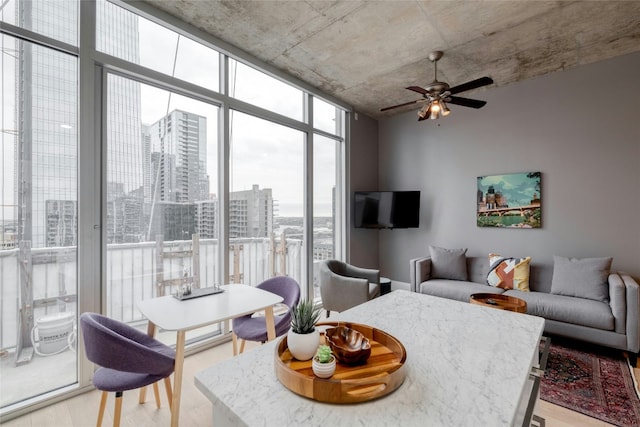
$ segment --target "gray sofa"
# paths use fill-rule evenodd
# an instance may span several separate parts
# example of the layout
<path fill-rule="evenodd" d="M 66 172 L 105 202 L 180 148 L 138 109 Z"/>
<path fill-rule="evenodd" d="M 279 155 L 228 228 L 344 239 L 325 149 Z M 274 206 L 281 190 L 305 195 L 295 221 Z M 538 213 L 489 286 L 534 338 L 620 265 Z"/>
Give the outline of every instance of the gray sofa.
<path fill-rule="evenodd" d="M 486 279 L 489 268 L 487 257 L 478 257 L 466 256 L 468 281 L 431 278 L 431 257 L 414 258 L 410 262 L 410 285 L 412 291 L 467 302 L 473 293 L 502 293 L 520 298 L 527 302 L 527 313 L 545 318 L 545 333 L 567 337 L 631 352 L 633 357 L 637 355 L 640 349 L 640 305 L 639 286 L 630 275 L 619 272 L 611 272 L 608 277 L 609 301 L 603 302 L 582 298 L 554 294 L 550 294 L 553 274 L 553 266 L 531 264 L 529 281 L 530 293 L 517 290 L 505 290 L 487 285 Z"/>

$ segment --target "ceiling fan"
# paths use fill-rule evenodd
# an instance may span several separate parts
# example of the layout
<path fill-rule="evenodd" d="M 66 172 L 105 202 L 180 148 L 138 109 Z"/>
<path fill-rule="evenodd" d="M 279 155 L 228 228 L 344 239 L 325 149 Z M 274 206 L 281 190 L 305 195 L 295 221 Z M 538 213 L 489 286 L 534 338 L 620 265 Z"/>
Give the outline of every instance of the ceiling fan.
<path fill-rule="evenodd" d="M 422 94 L 422 98 L 417 100 L 383 108 L 379 111 L 385 111 L 413 104 L 424 104 L 418 113 L 418 121 L 429 119 L 435 119 L 449 115 L 450 113 L 447 103 L 478 109 L 486 105 L 486 101 L 454 96 L 455 94 L 492 84 L 493 80 L 489 77 L 483 77 L 452 87 L 445 82 L 441 82 L 437 80 L 437 62 L 443 55 L 443 51 L 434 51 L 429 54 L 429 60 L 434 63 L 434 81 L 424 87 L 416 86 L 409 86 L 406 89 Z"/>

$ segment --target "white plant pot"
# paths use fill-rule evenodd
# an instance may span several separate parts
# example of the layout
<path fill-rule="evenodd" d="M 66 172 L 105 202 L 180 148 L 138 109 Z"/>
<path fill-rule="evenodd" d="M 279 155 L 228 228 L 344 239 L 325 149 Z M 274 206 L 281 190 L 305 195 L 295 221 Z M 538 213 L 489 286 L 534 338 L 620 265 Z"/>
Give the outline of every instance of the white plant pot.
<path fill-rule="evenodd" d="M 290 351 L 294 358 L 301 361 L 305 361 L 310 359 L 314 356 L 319 345 L 320 336 L 317 327 L 312 333 L 306 334 L 298 334 L 289 329 L 287 339 L 287 344 Z"/>
<path fill-rule="evenodd" d="M 317 357 L 314 357 L 312 363 L 312 369 L 315 375 L 320 378 L 327 378 L 331 377 L 334 373 L 336 368 L 336 359 L 332 354 L 331 361 L 326 363 L 322 363 L 317 360 Z"/>

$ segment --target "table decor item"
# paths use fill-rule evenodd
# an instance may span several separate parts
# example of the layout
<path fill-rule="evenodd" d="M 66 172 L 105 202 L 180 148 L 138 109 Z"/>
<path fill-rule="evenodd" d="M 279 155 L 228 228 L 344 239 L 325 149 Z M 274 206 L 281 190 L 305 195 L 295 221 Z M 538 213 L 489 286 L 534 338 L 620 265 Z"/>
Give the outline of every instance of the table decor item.
<path fill-rule="evenodd" d="M 181 301 L 187 300 L 224 292 L 217 284 L 213 287 L 198 288 L 194 289 L 190 286 L 180 289 L 175 293 L 171 295 L 175 298 Z"/>
<path fill-rule="evenodd" d="M 290 351 L 294 358 L 303 361 L 311 359 L 315 355 L 319 342 L 319 332 L 315 326 L 320 316 L 320 308 L 314 308 L 313 301 L 308 300 L 304 300 L 299 302 L 292 312 L 291 319 L 291 327 L 287 334 Z"/>
<path fill-rule="evenodd" d="M 347 326 L 341 325 L 325 330 L 325 338 L 331 350 L 340 363 L 347 365 L 356 365 L 364 363 L 369 357 L 371 353 L 371 346 L 369 340 L 360 332 Z"/>
<path fill-rule="evenodd" d="M 277 378 L 286 388 L 299 395 L 318 401 L 330 403 L 355 403 L 369 401 L 389 394 L 396 390 L 403 382 L 406 375 L 405 371 L 406 351 L 401 342 L 386 332 L 364 324 L 337 322 L 321 322 L 315 326 L 320 329 L 324 326 L 329 328 L 344 325 L 361 333 L 369 342 L 371 346 L 371 354 L 364 364 L 354 366 L 343 364 L 337 361 L 335 371 L 330 378 L 320 378 L 313 373 L 313 360 L 301 361 L 296 359 L 292 356 L 288 343 L 288 336 L 282 337 L 276 347 L 274 364 Z M 323 337 L 319 337 L 318 343 L 322 343 Z"/>
<path fill-rule="evenodd" d="M 336 360 L 335 356 L 331 352 L 331 348 L 326 345 L 320 345 L 316 354 L 313 359 L 312 364 L 312 369 L 315 375 L 321 378 L 328 378 L 332 376 L 335 371 L 336 365 Z"/>

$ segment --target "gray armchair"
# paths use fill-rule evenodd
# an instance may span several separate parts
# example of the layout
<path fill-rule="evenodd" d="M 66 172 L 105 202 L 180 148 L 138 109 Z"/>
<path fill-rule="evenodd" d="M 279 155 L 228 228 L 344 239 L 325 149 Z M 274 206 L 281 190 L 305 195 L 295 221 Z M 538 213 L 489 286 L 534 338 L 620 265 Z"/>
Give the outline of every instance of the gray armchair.
<path fill-rule="evenodd" d="M 327 312 L 327 317 L 333 311 L 341 312 L 359 304 L 363 303 L 380 295 L 380 275 L 379 270 L 362 268 L 354 266 L 338 260 L 323 260 L 319 266 L 319 276 L 321 296 L 324 308 Z"/>

